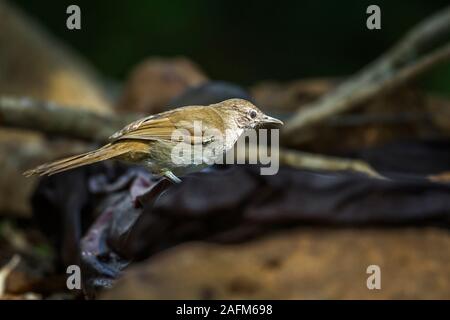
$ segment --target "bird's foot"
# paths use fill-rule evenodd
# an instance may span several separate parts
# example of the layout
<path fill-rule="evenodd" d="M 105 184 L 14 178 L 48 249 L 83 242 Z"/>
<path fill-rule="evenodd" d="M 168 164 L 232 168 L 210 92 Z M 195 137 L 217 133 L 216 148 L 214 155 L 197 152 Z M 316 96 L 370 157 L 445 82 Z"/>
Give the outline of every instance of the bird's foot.
<path fill-rule="evenodd" d="M 176 184 L 178 184 L 182 182 L 181 179 L 176 176 L 173 172 L 169 171 L 164 171 L 163 174 L 163 176 L 172 182 Z"/>

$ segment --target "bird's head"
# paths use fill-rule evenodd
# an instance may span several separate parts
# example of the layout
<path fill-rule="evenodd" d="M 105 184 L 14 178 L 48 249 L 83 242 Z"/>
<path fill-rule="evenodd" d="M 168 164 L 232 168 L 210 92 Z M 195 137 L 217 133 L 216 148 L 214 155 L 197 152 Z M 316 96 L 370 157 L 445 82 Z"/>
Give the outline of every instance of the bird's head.
<path fill-rule="evenodd" d="M 283 125 L 283 122 L 277 119 L 272 117 L 265 114 L 249 101 L 242 99 L 228 99 L 217 104 L 217 107 L 221 109 L 222 113 L 235 122 L 239 128 L 246 129 L 253 129 L 259 127 L 270 125 Z"/>

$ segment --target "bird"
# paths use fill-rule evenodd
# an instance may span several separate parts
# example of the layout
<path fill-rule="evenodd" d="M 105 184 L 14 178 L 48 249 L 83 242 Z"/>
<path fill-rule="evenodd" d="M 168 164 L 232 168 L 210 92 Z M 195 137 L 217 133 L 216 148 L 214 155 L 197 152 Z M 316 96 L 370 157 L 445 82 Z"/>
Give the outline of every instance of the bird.
<path fill-rule="evenodd" d="M 283 125 L 282 121 L 265 114 L 252 103 L 246 100 L 234 98 L 206 106 L 198 105 L 181 107 L 142 118 L 129 124 L 109 137 L 108 143 L 96 150 L 44 164 L 23 173 L 26 177 L 37 175 L 42 176 L 56 174 L 68 170 L 106 160 L 113 159 L 143 166 L 153 174 L 167 179 L 174 183 L 181 183 L 180 176 L 203 169 L 230 150 L 245 130 L 250 129 L 256 129 L 268 125 Z M 187 152 L 188 155 L 184 157 L 185 151 L 189 151 L 196 147 L 205 148 L 214 146 L 214 154 L 202 154 L 196 158 Z M 179 154 L 174 156 L 176 150 Z"/>

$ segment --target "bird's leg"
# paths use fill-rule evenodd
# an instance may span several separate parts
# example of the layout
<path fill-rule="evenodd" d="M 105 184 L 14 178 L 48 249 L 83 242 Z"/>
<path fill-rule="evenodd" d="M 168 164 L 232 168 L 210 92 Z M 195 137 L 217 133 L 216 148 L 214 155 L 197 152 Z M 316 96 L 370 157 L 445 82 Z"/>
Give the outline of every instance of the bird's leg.
<path fill-rule="evenodd" d="M 176 184 L 177 184 L 182 182 L 180 178 L 179 178 L 172 172 L 168 170 L 162 173 L 162 175 L 172 182 Z"/>
<path fill-rule="evenodd" d="M 149 206 L 153 204 L 157 199 L 158 197 L 164 193 L 166 189 L 172 185 L 172 182 L 165 178 L 161 178 L 149 188 L 149 190 L 142 194 L 136 197 L 135 202 L 135 208 L 139 207 L 143 208 L 145 206 Z"/>

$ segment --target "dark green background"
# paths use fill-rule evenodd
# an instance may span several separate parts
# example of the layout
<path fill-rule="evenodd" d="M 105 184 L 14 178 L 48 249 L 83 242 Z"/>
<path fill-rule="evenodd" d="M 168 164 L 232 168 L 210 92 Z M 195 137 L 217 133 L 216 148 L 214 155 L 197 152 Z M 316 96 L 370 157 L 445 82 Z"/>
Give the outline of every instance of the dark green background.
<path fill-rule="evenodd" d="M 259 80 L 270 79 L 287 80 L 315 76 L 337 76 L 351 74 L 372 60 L 398 40 L 407 30 L 427 16 L 445 6 L 449 0 L 379 1 L 327 1 L 323 0 L 309 1 L 217 1 L 211 0 L 191 1 L 169 0 L 129 1 L 44 1 L 16 0 L 14 2 L 38 19 L 54 33 L 79 51 L 105 75 L 121 80 L 126 76 L 132 66 L 146 57 L 156 55 L 166 56 L 185 55 L 198 62 L 211 78 L 232 81 L 243 84 L 249 84 Z M 422 80 L 429 88 L 450 94 L 450 64 L 440 66 L 427 74 Z M 66 29 L 66 7 L 71 4 L 79 4 L 82 12 L 82 31 L 70 31 Z M 371 4 L 378 4 L 382 11 L 382 30 L 371 31 L 366 28 L 366 7 Z"/>

